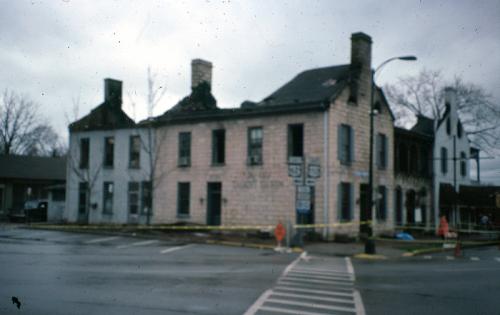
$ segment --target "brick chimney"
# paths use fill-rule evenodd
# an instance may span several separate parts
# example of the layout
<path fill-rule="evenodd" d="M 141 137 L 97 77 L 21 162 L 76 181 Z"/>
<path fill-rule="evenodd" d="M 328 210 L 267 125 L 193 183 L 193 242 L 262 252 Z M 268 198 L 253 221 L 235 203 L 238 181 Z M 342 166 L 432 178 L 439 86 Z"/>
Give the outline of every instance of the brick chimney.
<path fill-rule="evenodd" d="M 211 62 L 200 59 L 194 59 L 191 63 L 192 71 L 191 84 L 191 88 L 194 88 L 201 83 L 205 81 L 212 85 L 212 69 L 213 67 Z"/>
<path fill-rule="evenodd" d="M 121 108 L 122 102 L 122 81 L 107 78 L 103 80 L 105 84 L 104 89 L 104 93 L 105 101 L 109 103 L 111 106 Z"/>
<path fill-rule="evenodd" d="M 351 62 L 350 66 L 351 74 L 351 91 L 350 100 L 356 102 L 357 102 L 359 97 L 369 96 L 371 85 L 371 49 L 372 41 L 370 36 L 361 32 L 351 34 Z"/>

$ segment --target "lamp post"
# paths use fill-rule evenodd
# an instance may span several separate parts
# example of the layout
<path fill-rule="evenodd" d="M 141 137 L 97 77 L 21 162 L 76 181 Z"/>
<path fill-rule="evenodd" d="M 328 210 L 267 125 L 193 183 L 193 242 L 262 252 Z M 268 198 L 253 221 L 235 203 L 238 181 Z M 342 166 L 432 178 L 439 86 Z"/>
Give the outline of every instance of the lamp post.
<path fill-rule="evenodd" d="M 372 73 L 371 87 L 370 104 L 370 118 L 369 161 L 369 170 L 368 199 L 368 205 L 369 209 L 367 214 L 367 218 L 365 218 L 361 221 L 368 221 L 371 223 L 364 223 L 365 227 L 361 226 L 361 230 L 366 232 L 369 238 L 373 235 L 373 231 L 371 222 L 373 214 L 373 207 L 374 203 L 373 196 L 374 185 L 373 180 L 373 158 L 374 122 L 374 117 L 377 113 L 374 107 L 374 93 L 376 86 L 375 81 L 375 77 L 378 72 L 387 64 L 392 61 L 396 60 L 411 61 L 415 61 L 418 59 L 414 56 L 400 56 L 390 58 L 381 63 Z M 367 238 L 367 242 L 365 248 L 365 252 L 369 254 L 375 254 L 375 247 L 373 242 Z"/>

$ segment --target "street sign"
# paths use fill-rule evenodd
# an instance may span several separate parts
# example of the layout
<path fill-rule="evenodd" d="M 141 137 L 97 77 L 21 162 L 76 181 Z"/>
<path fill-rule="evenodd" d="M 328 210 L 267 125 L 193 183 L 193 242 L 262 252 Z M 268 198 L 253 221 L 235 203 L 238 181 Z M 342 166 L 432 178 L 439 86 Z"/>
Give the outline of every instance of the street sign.
<path fill-rule="evenodd" d="M 321 169 L 319 164 L 311 164 L 311 162 L 308 166 L 307 173 L 307 177 L 310 178 L 316 179 L 320 177 L 321 175 Z"/>
<path fill-rule="evenodd" d="M 297 212 L 304 214 L 305 214 L 309 213 L 310 209 L 310 200 L 297 200 L 296 203 L 296 208 Z"/>
<path fill-rule="evenodd" d="M 302 178 L 303 172 L 303 165 L 301 164 L 289 164 L 288 167 L 288 174 L 290 177 L 297 178 Z"/>
<path fill-rule="evenodd" d="M 303 162 L 303 161 L 302 157 L 295 157 L 293 156 L 288 158 L 288 164 L 302 164 Z"/>
<path fill-rule="evenodd" d="M 310 200 L 311 194 L 311 188 L 308 186 L 297 186 L 297 200 Z"/>

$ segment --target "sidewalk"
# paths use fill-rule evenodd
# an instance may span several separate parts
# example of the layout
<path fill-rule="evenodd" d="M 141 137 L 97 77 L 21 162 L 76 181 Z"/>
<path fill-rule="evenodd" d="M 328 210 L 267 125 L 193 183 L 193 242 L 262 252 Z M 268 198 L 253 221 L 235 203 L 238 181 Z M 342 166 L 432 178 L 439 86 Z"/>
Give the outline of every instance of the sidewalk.
<path fill-rule="evenodd" d="M 365 244 L 361 242 L 344 243 L 330 242 L 324 242 L 320 243 L 313 243 L 304 245 L 304 250 L 311 254 L 331 256 L 355 256 L 359 254 L 363 254 L 365 250 Z M 376 256 L 373 258 L 380 258 L 384 257 L 389 259 L 396 258 L 401 258 L 406 251 L 404 249 L 396 248 L 391 246 L 378 244 L 376 242 Z"/>

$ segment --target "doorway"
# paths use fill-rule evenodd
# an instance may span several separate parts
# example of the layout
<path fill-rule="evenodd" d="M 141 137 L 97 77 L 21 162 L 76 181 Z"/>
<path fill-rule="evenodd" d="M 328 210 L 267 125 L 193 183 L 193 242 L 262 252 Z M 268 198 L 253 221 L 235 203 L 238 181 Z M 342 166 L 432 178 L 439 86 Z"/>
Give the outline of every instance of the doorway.
<path fill-rule="evenodd" d="M 219 182 L 209 182 L 207 185 L 207 225 L 221 225 L 221 212 L 222 190 L 222 184 Z"/>

